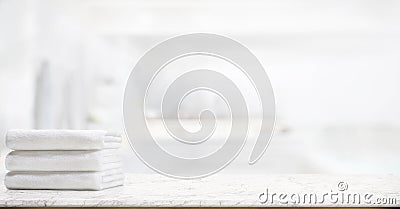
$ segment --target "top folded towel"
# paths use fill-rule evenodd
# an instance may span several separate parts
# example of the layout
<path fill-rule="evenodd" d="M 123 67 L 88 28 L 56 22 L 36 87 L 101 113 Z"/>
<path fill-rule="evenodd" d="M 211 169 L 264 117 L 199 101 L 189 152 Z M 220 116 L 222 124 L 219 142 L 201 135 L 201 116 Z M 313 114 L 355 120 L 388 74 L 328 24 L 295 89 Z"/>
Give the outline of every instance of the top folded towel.
<path fill-rule="evenodd" d="M 121 135 L 113 132 L 108 132 L 100 130 L 8 130 L 6 137 L 6 144 L 8 148 L 15 150 L 95 150 L 113 148 L 119 148 L 121 143 Z"/>

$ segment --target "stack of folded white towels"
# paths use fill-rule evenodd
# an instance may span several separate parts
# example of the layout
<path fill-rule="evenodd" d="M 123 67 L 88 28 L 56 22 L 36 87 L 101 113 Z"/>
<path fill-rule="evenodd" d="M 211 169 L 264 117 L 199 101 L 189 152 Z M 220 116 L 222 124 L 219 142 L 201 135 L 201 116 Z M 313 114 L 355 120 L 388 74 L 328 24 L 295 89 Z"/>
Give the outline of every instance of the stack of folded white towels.
<path fill-rule="evenodd" d="M 15 150 L 8 154 L 5 161 L 6 169 L 9 170 L 5 178 L 5 186 L 10 189 L 43 189 L 88 190 L 100 190 L 122 185 L 124 178 L 121 160 L 118 154 L 118 149 L 121 144 L 121 136 L 117 134 L 104 131 L 86 130 L 9 130 L 6 136 L 6 144 L 10 149 Z"/>

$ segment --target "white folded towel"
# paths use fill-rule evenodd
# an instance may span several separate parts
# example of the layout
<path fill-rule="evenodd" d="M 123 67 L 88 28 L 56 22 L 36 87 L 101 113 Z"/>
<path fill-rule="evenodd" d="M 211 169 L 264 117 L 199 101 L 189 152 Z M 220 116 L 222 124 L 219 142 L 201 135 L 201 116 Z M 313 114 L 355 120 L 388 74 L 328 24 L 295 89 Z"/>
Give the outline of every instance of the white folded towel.
<path fill-rule="evenodd" d="M 112 170 L 96 172 L 10 172 L 6 174 L 5 181 L 5 186 L 9 189 L 43 189 L 66 190 L 100 190 L 113 187 L 119 186 L 123 184 L 124 177 L 122 173 L 121 169 L 112 169 Z"/>
<path fill-rule="evenodd" d="M 6 144 L 10 149 L 17 150 L 92 150 L 112 148 L 119 148 L 121 144 L 121 136 L 115 133 L 98 130 L 11 130 L 7 132 L 6 139 Z"/>
<path fill-rule="evenodd" d="M 101 171 L 116 168 L 121 168 L 122 166 L 121 160 L 117 152 L 117 149 L 107 149 L 103 150 L 77 151 L 12 151 L 6 156 L 5 163 L 6 169 L 12 171 Z"/>

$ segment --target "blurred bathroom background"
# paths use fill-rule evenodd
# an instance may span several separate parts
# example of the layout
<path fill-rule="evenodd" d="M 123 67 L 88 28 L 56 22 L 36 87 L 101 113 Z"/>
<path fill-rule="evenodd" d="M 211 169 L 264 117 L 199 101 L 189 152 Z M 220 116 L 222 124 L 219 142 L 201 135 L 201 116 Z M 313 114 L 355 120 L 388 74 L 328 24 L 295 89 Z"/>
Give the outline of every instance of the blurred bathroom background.
<path fill-rule="evenodd" d="M 202 32 L 221 34 L 239 41 L 248 47 L 263 64 L 274 88 L 277 112 L 275 133 L 265 155 L 256 165 L 248 166 L 247 161 L 252 144 L 247 144 L 243 153 L 222 173 L 302 173 L 367 174 L 400 173 L 400 1 L 390 0 L 354 0 L 346 1 L 288 0 L 278 1 L 258 0 L 250 1 L 228 0 L 146 0 L 82 0 L 78 1 L 58 0 L 0 0 L 0 133 L 3 137 L 8 129 L 55 128 L 123 130 L 122 103 L 125 84 L 129 75 L 135 64 L 146 51 L 165 39 L 185 33 Z M 153 173 L 135 156 L 126 139 L 121 152 L 126 172 Z M 196 104 L 202 103 L 218 107 L 214 98 L 205 95 L 184 110 L 189 119 L 191 111 L 197 115 Z M 1 163 L 8 150 L 1 139 Z M 150 117 L 158 118 L 157 114 Z"/>

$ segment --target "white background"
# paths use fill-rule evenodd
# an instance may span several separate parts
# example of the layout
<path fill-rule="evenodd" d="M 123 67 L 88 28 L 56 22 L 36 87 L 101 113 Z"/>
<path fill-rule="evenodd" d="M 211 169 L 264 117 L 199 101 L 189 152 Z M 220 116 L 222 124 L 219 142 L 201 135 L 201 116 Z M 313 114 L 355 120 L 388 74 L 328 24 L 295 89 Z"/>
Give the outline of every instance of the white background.
<path fill-rule="evenodd" d="M 238 161 L 223 172 L 298 173 L 395 173 L 400 171 L 400 45 L 400 1 L 237 1 L 227 0 L 219 1 L 205 0 L 139 1 L 85 0 L 81 1 L 45 0 L 0 0 L 0 134 L 4 135 L 10 128 L 58 128 L 123 130 L 122 117 L 122 104 L 124 87 L 129 73 L 137 61 L 148 49 L 167 38 L 186 33 L 201 32 L 216 33 L 234 38 L 250 48 L 263 64 L 270 78 L 275 92 L 277 108 L 277 120 L 276 133 L 266 154 L 257 165 L 242 170 L 249 153 L 243 153 Z M 123 150 L 126 171 L 131 172 L 151 172 L 136 158 L 125 139 Z M 199 100 L 214 106 L 212 98 L 204 97 Z M 9 151 L 0 143 L 2 157 Z"/>

